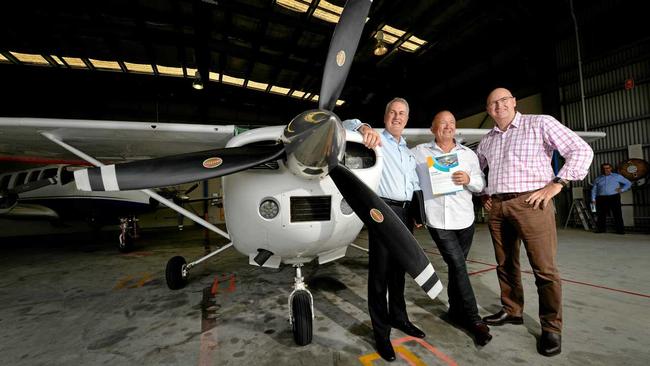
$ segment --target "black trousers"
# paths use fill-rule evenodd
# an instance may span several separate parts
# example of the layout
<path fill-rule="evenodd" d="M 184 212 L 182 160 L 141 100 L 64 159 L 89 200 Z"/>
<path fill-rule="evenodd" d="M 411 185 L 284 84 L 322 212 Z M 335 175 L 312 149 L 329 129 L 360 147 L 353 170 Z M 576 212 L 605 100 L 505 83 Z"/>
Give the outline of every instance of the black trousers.
<path fill-rule="evenodd" d="M 470 250 L 475 229 L 473 224 L 467 228 L 456 230 L 446 230 L 427 227 L 444 260 L 448 267 L 448 274 L 449 282 L 447 288 L 449 303 L 449 314 L 456 319 L 470 324 L 481 319 L 478 313 L 477 303 L 475 297 L 469 278 L 466 265 L 466 259 Z"/>
<path fill-rule="evenodd" d="M 600 232 L 606 232 L 606 217 L 611 210 L 615 225 L 615 229 L 617 233 L 624 233 L 624 226 L 622 217 L 620 193 L 615 195 L 603 196 L 597 196 L 596 199 L 597 223 L 597 230 Z"/>
<path fill-rule="evenodd" d="M 404 297 L 405 277 L 405 271 L 391 255 L 382 242 L 387 239 L 382 237 L 372 230 L 369 230 L 369 262 L 368 285 L 368 300 L 369 312 L 375 337 L 380 338 L 389 338 L 391 329 L 390 322 L 403 322 L 408 321 Z M 411 232 L 414 226 L 408 216 L 408 209 L 388 204 Z"/>

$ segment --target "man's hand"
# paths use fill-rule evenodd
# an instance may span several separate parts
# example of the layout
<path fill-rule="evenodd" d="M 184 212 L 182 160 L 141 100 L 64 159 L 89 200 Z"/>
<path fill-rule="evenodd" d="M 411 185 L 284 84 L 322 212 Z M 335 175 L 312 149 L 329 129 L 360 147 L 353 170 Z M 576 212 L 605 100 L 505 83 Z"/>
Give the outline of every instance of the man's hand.
<path fill-rule="evenodd" d="M 617 193 L 621 193 L 622 191 L 623 190 L 619 187 L 618 187 L 615 189 Z"/>
<path fill-rule="evenodd" d="M 549 201 L 561 191 L 563 186 L 559 183 L 555 183 L 551 182 L 541 189 L 532 193 L 526 201 L 529 204 L 533 206 L 533 209 L 536 209 L 541 206 L 541 208 L 546 208 Z"/>
<path fill-rule="evenodd" d="M 366 125 L 364 125 L 358 130 L 363 136 L 363 143 L 366 147 L 371 149 L 377 146 L 381 146 L 381 137 L 377 131 Z"/>
<path fill-rule="evenodd" d="M 469 176 L 466 172 L 462 171 L 457 171 L 452 174 L 452 181 L 453 181 L 455 185 L 464 185 L 462 186 L 469 184 L 470 180 Z"/>
<path fill-rule="evenodd" d="M 482 197 L 481 195 L 481 200 L 485 209 L 485 210 L 490 211 L 492 206 L 492 200 L 490 196 L 488 195 L 483 195 Z"/>

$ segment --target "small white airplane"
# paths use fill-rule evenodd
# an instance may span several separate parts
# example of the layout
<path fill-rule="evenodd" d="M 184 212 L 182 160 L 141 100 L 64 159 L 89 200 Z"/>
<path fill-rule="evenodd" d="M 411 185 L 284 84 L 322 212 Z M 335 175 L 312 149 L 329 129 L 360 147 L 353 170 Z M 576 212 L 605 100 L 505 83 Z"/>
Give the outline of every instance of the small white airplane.
<path fill-rule="evenodd" d="M 318 109 L 303 112 L 285 126 L 259 128 L 236 135 L 234 126 L 23 118 L 1 118 L 0 153 L 8 151 L 58 157 L 71 153 L 98 167 L 74 172 L 76 184 L 80 190 L 95 191 L 140 190 L 199 224 L 227 238 L 230 243 L 201 258 L 189 263 L 182 257 L 176 255 L 167 262 L 166 277 L 168 288 L 179 289 L 187 284 L 190 269 L 232 246 L 248 257 L 251 265 L 275 267 L 285 264 L 292 265 L 296 271 L 294 287 L 289 297 L 289 317 L 296 343 L 304 346 L 312 340 L 313 298 L 304 283 L 300 267 L 316 259 L 322 264 L 343 256 L 364 225 L 375 229 L 396 246 L 387 248 L 431 299 L 443 289 L 431 264 L 415 239 L 393 212 L 374 192 L 378 185 L 383 163 L 382 149 L 366 150 L 358 133 L 346 133 L 337 117 L 332 111 L 343 87 L 372 1 L 347 1 L 332 40 L 323 77 Z M 223 176 L 223 195 L 227 233 L 154 192 L 150 188 L 193 182 Z M 428 129 L 406 129 L 404 135 L 411 145 L 431 141 L 432 135 Z M 456 132 L 467 144 L 476 142 L 489 130 L 481 129 L 460 129 Z M 605 135 L 597 132 L 581 134 L 586 139 L 597 139 Z M 105 165 L 99 160 L 126 161 L 121 164 Z M 52 142 L 62 147 L 61 151 L 54 150 Z M 10 148 L 2 148 L 8 136 Z"/>

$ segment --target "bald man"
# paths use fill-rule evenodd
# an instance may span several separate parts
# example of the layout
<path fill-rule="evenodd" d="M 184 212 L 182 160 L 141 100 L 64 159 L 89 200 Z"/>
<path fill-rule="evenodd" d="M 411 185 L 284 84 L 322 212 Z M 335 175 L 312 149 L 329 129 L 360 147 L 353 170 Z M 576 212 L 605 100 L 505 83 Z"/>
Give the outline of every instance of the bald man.
<path fill-rule="evenodd" d="M 472 198 L 472 192 L 481 192 L 486 184 L 475 152 L 455 141 L 456 119 L 450 111 L 441 111 L 435 115 L 430 127 L 435 139 L 428 143 L 418 145 L 412 150 L 416 158 L 418 177 L 425 201 L 426 225 L 448 268 L 448 296 L 449 302 L 448 319 L 453 323 L 465 328 L 474 338 L 478 345 L 485 346 L 492 338 L 487 325 L 482 321 L 478 311 L 477 304 L 467 271 L 466 260 L 471 247 L 474 233 L 474 208 Z M 458 156 L 458 170 L 450 176 L 454 185 L 462 186 L 462 190 L 446 194 L 434 195 L 429 172 L 428 160 L 450 152 Z"/>
<path fill-rule="evenodd" d="M 556 261 L 557 245 L 555 210 L 552 199 L 572 180 L 581 180 L 586 176 L 593 157 L 593 151 L 583 139 L 551 116 L 543 115 L 521 114 L 516 110 L 517 100 L 507 88 L 496 88 L 487 96 L 486 111 L 495 120 L 495 126 L 481 140 L 476 152 L 482 168 L 489 167 L 488 182 L 484 206 L 489 212 L 488 224 L 492 238 L 497 264 L 497 274 L 501 291 L 502 310 L 483 319 L 488 325 L 523 324 L 524 295 L 520 270 L 520 240 L 522 240 L 534 274 L 539 298 L 539 314 L 542 331 L 538 347 L 539 354 L 553 356 L 561 353 L 562 308 L 561 280 Z M 551 158 L 555 149 L 566 159 L 556 177 L 551 166 Z"/>

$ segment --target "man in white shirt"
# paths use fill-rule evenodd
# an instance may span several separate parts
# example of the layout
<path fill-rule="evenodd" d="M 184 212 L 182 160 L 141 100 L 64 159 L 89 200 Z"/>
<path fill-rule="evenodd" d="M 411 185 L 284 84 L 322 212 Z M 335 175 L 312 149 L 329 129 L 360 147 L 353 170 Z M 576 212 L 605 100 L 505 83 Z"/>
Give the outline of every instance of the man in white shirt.
<path fill-rule="evenodd" d="M 472 199 L 472 192 L 481 192 L 486 184 L 476 154 L 470 149 L 455 141 L 456 125 L 455 117 L 448 111 L 442 111 L 436 114 L 432 122 L 431 130 L 435 137 L 432 142 L 419 145 L 412 149 L 416 157 L 417 169 L 420 185 L 424 196 L 427 227 L 449 269 L 449 282 L 448 286 L 449 308 L 448 314 L 449 320 L 470 331 L 479 346 L 486 345 L 491 339 L 488 326 L 482 321 L 478 313 L 477 303 L 470 282 L 465 262 L 471 246 L 474 232 L 474 209 Z M 444 154 L 456 154 L 458 164 L 450 178 L 455 186 L 462 186 L 462 190 L 434 195 L 429 169 L 434 158 Z"/>

